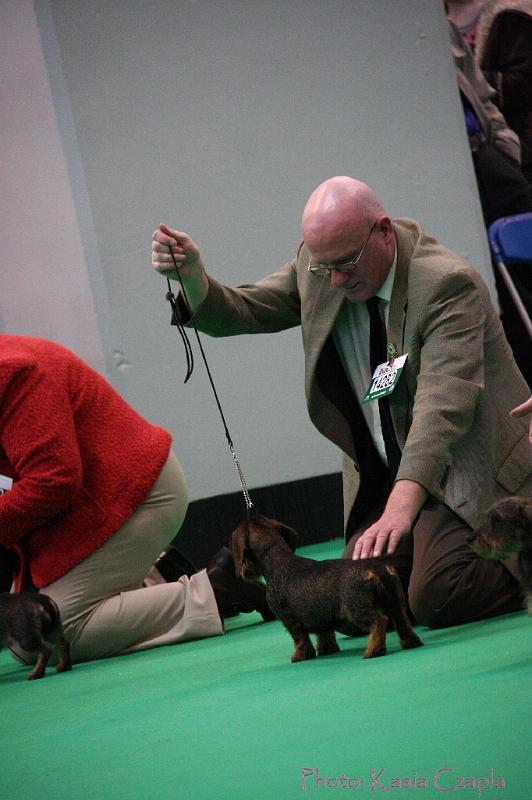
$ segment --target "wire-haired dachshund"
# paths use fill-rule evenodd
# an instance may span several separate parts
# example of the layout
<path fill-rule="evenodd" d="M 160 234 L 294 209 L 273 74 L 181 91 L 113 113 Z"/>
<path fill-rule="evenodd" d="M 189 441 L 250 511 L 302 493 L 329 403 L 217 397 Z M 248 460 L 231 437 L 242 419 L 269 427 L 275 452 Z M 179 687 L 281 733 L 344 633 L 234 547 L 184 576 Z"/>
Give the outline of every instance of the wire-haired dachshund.
<path fill-rule="evenodd" d="M 270 608 L 283 623 L 294 640 L 295 648 L 291 661 L 295 662 L 315 658 L 316 652 L 308 633 L 316 633 L 318 655 L 325 655 L 339 651 L 335 632 L 355 627 L 370 634 L 363 658 L 380 656 L 386 654 L 386 632 L 389 620 L 393 621 L 399 635 L 401 647 L 405 649 L 419 647 L 422 643 L 412 628 L 406 612 L 406 605 L 400 581 L 394 569 L 377 560 L 359 561 L 340 559 L 318 561 L 294 555 L 298 536 L 294 530 L 279 522 L 259 514 L 244 522 L 233 532 L 230 543 L 237 576 L 251 581 L 264 576 L 267 583 L 266 597 Z"/>
<path fill-rule="evenodd" d="M 479 555 L 485 558 L 504 560 L 513 553 L 517 554 L 518 579 L 525 598 L 528 614 L 532 616 L 532 497 L 505 497 L 491 506 L 482 525 L 468 537 L 468 541 L 473 550 Z"/>
<path fill-rule="evenodd" d="M 28 680 L 44 678 L 48 661 L 53 651 L 51 644 L 58 645 L 60 658 L 56 668 L 57 672 L 71 671 L 71 664 L 69 646 L 63 635 L 59 610 L 56 604 L 49 596 L 32 592 L 25 592 L 12 594 L 3 591 L 0 595 L 0 648 L 16 643 L 25 651 L 39 654 L 33 671 L 28 675 Z"/>

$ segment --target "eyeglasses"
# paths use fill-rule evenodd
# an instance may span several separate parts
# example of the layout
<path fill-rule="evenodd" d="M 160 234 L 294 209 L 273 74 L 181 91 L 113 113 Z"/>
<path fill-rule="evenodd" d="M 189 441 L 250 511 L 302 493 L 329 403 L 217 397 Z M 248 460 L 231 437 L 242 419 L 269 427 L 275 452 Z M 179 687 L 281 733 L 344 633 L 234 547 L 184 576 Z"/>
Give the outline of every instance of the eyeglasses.
<path fill-rule="evenodd" d="M 328 264 L 319 262 L 315 263 L 309 261 L 307 269 L 314 274 L 320 276 L 330 275 L 333 269 L 341 273 L 348 273 L 355 270 L 365 250 L 371 236 L 379 221 L 377 219 L 374 223 L 362 248 L 358 254 L 344 261 L 333 262 Z"/>

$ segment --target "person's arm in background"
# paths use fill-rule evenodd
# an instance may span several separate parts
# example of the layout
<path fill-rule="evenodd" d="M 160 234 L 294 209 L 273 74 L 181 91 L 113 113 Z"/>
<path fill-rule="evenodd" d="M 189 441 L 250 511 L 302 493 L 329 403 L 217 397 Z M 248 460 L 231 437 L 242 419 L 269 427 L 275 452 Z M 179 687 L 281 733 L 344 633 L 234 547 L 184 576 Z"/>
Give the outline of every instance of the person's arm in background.
<path fill-rule="evenodd" d="M 479 53 L 481 67 L 487 79 L 497 91 L 497 103 L 503 114 L 522 114 L 532 111 L 532 16 L 509 9 L 497 15 L 493 22 L 482 53 Z M 532 3 L 529 10 L 532 14 Z"/>

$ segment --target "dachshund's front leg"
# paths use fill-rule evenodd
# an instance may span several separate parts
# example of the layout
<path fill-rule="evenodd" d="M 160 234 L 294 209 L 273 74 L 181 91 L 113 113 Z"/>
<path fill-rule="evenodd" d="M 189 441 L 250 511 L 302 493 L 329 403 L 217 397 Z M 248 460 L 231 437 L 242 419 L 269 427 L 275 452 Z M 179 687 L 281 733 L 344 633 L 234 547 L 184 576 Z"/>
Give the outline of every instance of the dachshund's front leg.
<path fill-rule="evenodd" d="M 294 652 L 291 658 L 291 662 L 295 662 L 312 659 L 316 657 L 316 651 L 310 639 L 308 632 L 296 624 L 292 623 L 288 623 L 283 620 L 285 626 L 293 639 L 295 647 Z"/>
<path fill-rule="evenodd" d="M 319 656 L 335 653 L 341 651 L 337 643 L 334 630 L 331 630 L 323 632 L 317 632 L 317 652 Z"/>

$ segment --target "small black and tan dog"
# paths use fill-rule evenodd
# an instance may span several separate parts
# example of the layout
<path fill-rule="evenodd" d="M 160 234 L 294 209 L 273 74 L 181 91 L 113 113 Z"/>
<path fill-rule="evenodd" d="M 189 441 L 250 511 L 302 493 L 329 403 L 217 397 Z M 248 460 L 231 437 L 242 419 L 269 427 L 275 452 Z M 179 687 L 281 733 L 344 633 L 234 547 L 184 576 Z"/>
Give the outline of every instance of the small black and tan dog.
<path fill-rule="evenodd" d="M 44 678 L 48 661 L 53 651 L 52 644 L 58 646 L 60 657 L 56 670 L 60 672 L 71 670 L 71 665 L 69 645 L 64 637 L 58 608 L 56 603 L 47 595 L 30 592 L 14 593 L 1 592 L 0 597 L 0 648 L 16 643 L 25 651 L 39 654 L 33 671 L 28 675 L 28 680 Z"/>
<path fill-rule="evenodd" d="M 308 633 L 316 633 L 318 656 L 340 651 L 334 633 L 352 627 L 369 634 L 364 659 L 386 654 L 386 635 L 389 619 L 393 621 L 399 635 L 401 647 L 406 649 L 418 647 L 423 644 L 412 628 L 406 612 L 406 605 L 400 581 L 394 569 L 377 560 L 369 562 L 340 559 L 318 561 L 294 555 L 298 535 L 293 529 L 259 514 L 244 522 L 233 532 L 230 543 L 237 576 L 247 580 L 256 580 L 263 575 L 267 583 L 266 598 L 271 609 L 283 623 L 294 640 L 295 648 L 291 661 L 295 662 L 315 658 L 316 652 Z"/>
<path fill-rule="evenodd" d="M 485 558 L 504 560 L 514 553 L 517 555 L 517 578 L 523 592 L 527 606 L 528 614 L 532 616 L 532 498 L 515 496 L 504 498 L 493 505 L 488 511 L 484 522 L 468 539 L 469 544 L 478 555 Z"/>

